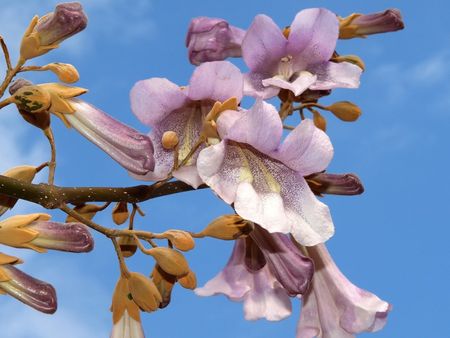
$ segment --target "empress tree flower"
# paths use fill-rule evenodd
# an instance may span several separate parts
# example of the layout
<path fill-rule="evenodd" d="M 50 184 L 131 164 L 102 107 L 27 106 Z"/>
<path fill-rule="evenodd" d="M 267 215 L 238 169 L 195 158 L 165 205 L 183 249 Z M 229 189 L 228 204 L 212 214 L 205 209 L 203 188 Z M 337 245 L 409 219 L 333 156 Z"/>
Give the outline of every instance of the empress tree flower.
<path fill-rule="evenodd" d="M 164 148 L 161 141 L 165 132 L 175 132 L 178 137 L 178 162 L 182 162 L 195 147 L 199 140 L 203 129 L 204 120 L 216 101 L 223 102 L 235 97 L 239 102 L 242 98 L 243 78 L 238 68 L 226 61 L 218 61 L 205 63 L 196 68 L 190 80 L 189 86 L 184 89 L 164 78 L 153 78 L 137 82 L 131 91 L 131 104 L 132 110 L 142 123 L 153 128 L 149 135 L 155 147 L 155 170 L 137 178 L 147 180 L 158 180 L 166 178 L 173 168 L 174 162 L 174 149 L 168 149 Z M 187 163 L 173 172 L 173 176 L 195 187 L 203 182 L 198 175 L 196 165 L 197 155 L 204 146 L 200 146 L 193 154 Z"/>
<path fill-rule="evenodd" d="M 397 9 L 389 9 L 382 12 L 367 14 L 353 14 L 345 18 L 340 18 L 340 28 L 339 39 L 349 39 L 357 37 L 365 37 L 368 35 L 391 32 L 402 30 L 404 27 L 404 23 L 400 11 Z"/>
<path fill-rule="evenodd" d="M 186 39 L 186 45 L 188 48 L 189 59 L 192 64 L 199 65 L 204 62 L 213 61 L 218 61 L 223 60 L 229 57 L 239 57 L 242 55 L 241 48 L 242 41 L 245 35 L 245 31 L 239 28 L 232 26 L 226 21 L 220 18 L 198 17 L 191 20 Z"/>
<path fill-rule="evenodd" d="M 336 63 L 329 61 L 334 52 L 339 33 L 339 21 L 335 14 L 323 8 L 305 9 L 298 13 L 290 27 L 290 31 L 287 38 L 270 17 L 263 15 L 256 16 L 242 43 L 242 56 L 250 71 L 245 77 L 244 93 L 247 95 L 265 98 L 276 96 L 281 88 L 288 89 L 298 96 L 307 89 L 318 90 L 327 90 L 337 88 L 355 88 L 359 86 L 359 80 L 362 70 L 357 66 L 348 62 Z"/>
<path fill-rule="evenodd" d="M 321 244 L 316 246 L 305 248 L 310 258 L 314 261 L 315 271 L 311 289 L 303 298 L 303 306 L 297 330 L 297 338 L 353 338 L 356 334 L 364 332 L 373 332 L 382 329 L 386 322 L 388 313 L 391 308 L 390 304 L 380 299 L 375 295 L 352 284 L 340 271 L 332 259 L 325 245 Z"/>
<path fill-rule="evenodd" d="M 221 142 L 202 150 L 197 161 L 198 172 L 203 181 L 210 186 L 217 195 L 227 203 L 233 205 L 237 213 L 243 218 L 258 224 L 270 232 L 292 233 L 296 240 L 306 246 L 311 246 L 325 241 L 333 235 L 334 228 L 328 207 L 316 199 L 304 177 L 325 170 L 333 155 L 333 148 L 327 135 L 315 126 L 311 120 L 304 120 L 286 138 L 280 145 L 283 130 L 282 123 L 277 111 L 272 105 L 259 100 L 249 111 L 224 111 L 216 122 Z"/>
<path fill-rule="evenodd" d="M 86 102 L 78 99 L 70 99 L 69 102 L 75 111 L 72 113 L 64 114 L 64 118 L 68 121 L 70 125 L 89 140 L 100 148 L 130 172 L 139 175 L 144 175 L 154 169 L 155 163 L 153 155 L 154 150 L 152 142 L 149 137 L 128 126 L 113 118 L 101 110 Z"/>
<path fill-rule="evenodd" d="M 232 301 L 243 301 L 245 318 L 249 320 L 264 318 L 271 321 L 277 321 L 285 318 L 291 314 L 291 303 L 289 297 L 304 294 L 308 288 L 313 275 L 313 265 L 311 260 L 302 255 L 285 234 L 270 234 L 261 228 L 257 226 L 248 238 L 236 240 L 232 255 L 225 268 L 214 278 L 206 283 L 204 287 L 195 289 L 196 294 L 202 296 L 209 296 L 217 294 L 224 294 Z"/>
<path fill-rule="evenodd" d="M 0 223 L 0 243 L 6 245 L 14 247 L 32 249 L 38 252 L 46 252 L 48 249 L 78 253 L 92 251 L 94 244 L 92 236 L 86 226 L 80 223 L 61 223 L 49 221 L 51 216 L 47 214 L 30 214 L 28 215 L 18 215 L 6 219 Z"/>
<path fill-rule="evenodd" d="M 0 253 L 0 294 L 7 294 L 28 305 L 39 311 L 50 314 L 54 313 L 57 308 L 56 292 L 54 288 L 49 284 L 34 278 L 24 273 L 13 266 L 22 262 L 17 258 Z"/>

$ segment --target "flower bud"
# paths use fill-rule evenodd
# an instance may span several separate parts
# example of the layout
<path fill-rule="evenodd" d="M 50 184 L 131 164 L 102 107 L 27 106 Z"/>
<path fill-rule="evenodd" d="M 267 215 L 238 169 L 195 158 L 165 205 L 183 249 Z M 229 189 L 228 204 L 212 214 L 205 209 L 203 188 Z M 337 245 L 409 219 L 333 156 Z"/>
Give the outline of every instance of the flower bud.
<path fill-rule="evenodd" d="M 82 223 L 67 223 L 67 224 L 47 221 L 51 218 L 46 214 L 30 214 L 28 215 L 17 215 L 0 222 L 0 243 L 13 247 L 33 249 L 38 252 L 46 252 L 48 249 L 71 252 L 88 252 L 92 250 L 93 246 L 93 239 L 88 230 Z"/>
<path fill-rule="evenodd" d="M 35 176 L 37 172 L 37 168 L 33 166 L 27 166 L 23 165 L 25 166 L 20 166 L 10 169 L 1 175 L 8 177 L 13 178 L 26 183 L 31 183 Z M 0 195 L 0 216 L 4 214 L 7 210 L 13 208 L 17 201 L 17 199 L 4 195 Z"/>
<path fill-rule="evenodd" d="M 38 33 L 39 40 L 42 46 L 46 46 L 59 43 L 85 29 L 87 25 L 87 17 L 84 12 L 81 4 L 77 2 L 72 2 L 70 3 L 63 3 L 59 4 L 55 7 L 55 11 L 47 14 L 41 18 L 39 20 L 35 27 L 34 31 Z"/>
<path fill-rule="evenodd" d="M 177 279 L 176 277 L 165 272 L 156 264 L 152 273 L 151 277 L 157 288 L 162 298 L 162 300 L 159 306 L 161 308 L 165 308 L 170 302 L 171 298 L 171 294 L 175 283 L 176 283 Z"/>
<path fill-rule="evenodd" d="M 183 277 L 178 279 L 179 284 L 183 287 L 187 289 L 193 290 L 194 289 L 197 287 L 197 279 L 195 274 L 191 269 L 187 275 Z"/>
<path fill-rule="evenodd" d="M 128 208 L 127 206 L 127 202 L 118 202 L 115 206 L 112 212 L 112 216 L 113 220 L 116 225 L 121 225 L 126 222 L 129 216 Z"/>
<path fill-rule="evenodd" d="M 49 284 L 34 278 L 24 273 L 12 265 L 18 263 L 18 259 L 1 254 L 2 258 L 0 261 L 0 290 L 10 295 L 20 301 L 28 305 L 41 312 L 51 314 L 55 312 L 57 308 L 56 292 L 54 288 Z M 10 263 L 5 263 L 9 260 L 4 258 L 9 258 Z"/>
<path fill-rule="evenodd" d="M 223 60 L 229 57 L 240 57 L 242 54 L 241 47 L 242 41 L 245 35 L 245 31 L 236 27 L 230 26 L 225 20 L 217 18 L 202 17 L 198 17 L 191 20 L 186 40 L 186 46 L 188 47 L 189 59 L 192 64 L 199 65 L 204 62 L 213 61 L 218 61 Z"/>
<path fill-rule="evenodd" d="M 123 256 L 127 258 L 133 256 L 137 250 L 137 245 L 136 240 L 132 237 L 128 237 L 124 236 L 119 238 L 118 241 L 119 246 L 121 250 Z"/>
<path fill-rule="evenodd" d="M 214 220 L 202 231 L 198 235 L 202 237 L 206 236 L 224 240 L 234 240 L 240 238 L 246 237 L 254 228 L 254 224 L 241 218 L 240 216 L 236 215 L 224 215 L 219 217 Z"/>
<path fill-rule="evenodd" d="M 161 141 L 163 148 L 167 150 L 172 150 L 178 145 L 179 141 L 177 134 L 173 131 L 165 131 L 163 135 Z"/>
<path fill-rule="evenodd" d="M 385 11 L 366 15 L 362 14 L 353 14 L 345 18 L 340 18 L 340 24 L 339 39 L 349 39 L 359 37 L 366 37 L 367 35 L 397 31 L 403 29 L 404 25 L 400 11 L 396 9 L 389 9 Z"/>
<path fill-rule="evenodd" d="M 195 245 L 195 243 L 191 235 L 185 231 L 179 230 L 169 230 L 161 234 L 161 237 L 168 239 L 176 248 L 182 251 L 188 251 L 193 249 Z"/>
<path fill-rule="evenodd" d="M 10 95 L 12 95 L 19 89 L 25 86 L 30 86 L 34 84 L 32 82 L 22 78 L 17 78 L 19 79 L 14 80 L 10 86 L 9 87 L 9 91 Z"/>
<path fill-rule="evenodd" d="M 351 102 L 347 101 L 341 101 L 333 104 L 324 108 L 327 108 L 325 109 L 331 112 L 337 117 L 343 121 L 350 122 L 355 121 L 359 118 L 361 114 L 361 110 L 358 106 Z"/>
<path fill-rule="evenodd" d="M 31 85 L 33 86 L 24 86 L 17 90 L 12 97 L 13 101 L 17 106 L 19 110 L 23 110 L 30 113 L 39 113 L 44 112 L 48 110 L 51 104 L 51 96 L 49 92 L 44 89 L 37 86 Z"/>
<path fill-rule="evenodd" d="M 128 280 L 128 284 L 131 295 L 133 300 L 139 307 L 143 311 L 148 312 L 152 312 L 158 309 L 161 302 L 162 298 L 160 294 L 153 281 L 149 278 L 139 273 L 131 272 Z"/>
<path fill-rule="evenodd" d="M 73 211 L 75 211 L 86 219 L 91 220 L 93 219 L 97 212 L 104 210 L 104 207 L 93 204 L 81 204 L 73 208 Z M 78 222 L 78 220 L 73 217 L 69 215 L 68 215 L 65 221 L 66 223 L 73 222 Z"/>
<path fill-rule="evenodd" d="M 189 272 L 189 268 L 188 263 L 184 256 L 179 252 L 170 248 L 158 247 L 148 250 L 148 254 L 150 254 L 156 261 L 163 271 L 169 274 L 178 277 L 186 276 Z"/>
<path fill-rule="evenodd" d="M 338 174 L 316 173 L 305 178 L 312 191 L 317 195 L 327 194 L 340 195 L 358 195 L 364 193 L 364 188 L 359 178 L 354 174 Z"/>
<path fill-rule="evenodd" d="M 315 126 L 325 132 L 326 130 L 326 126 L 327 122 L 325 118 L 317 111 L 316 110 L 312 110 L 313 114 L 313 121 Z"/>
<path fill-rule="evenodd" d="M 78 81 L 79 79 L 79 74 L 77 70 L 74 66 L 70 64 L 60 63 L 51 63 L 47 65 L 42 67 L 41 70 L 49 70 L 56 74 L 58 78 L 61 82 L 68 83 L 73 83 Z"/>
<path fill-rule="evenodd" d="M 112 299 L 111 310 L 113 313 L 113 323 L 116 324 L 125 316 L 126 317 L 128 316 L 132 318 L 137 322 L 140 322 L 140 313 L 139 308 L 132 298 L 129 288 L 129 280 L 123 277 L 120 277 L 116 285 L 113 295 Z"/>

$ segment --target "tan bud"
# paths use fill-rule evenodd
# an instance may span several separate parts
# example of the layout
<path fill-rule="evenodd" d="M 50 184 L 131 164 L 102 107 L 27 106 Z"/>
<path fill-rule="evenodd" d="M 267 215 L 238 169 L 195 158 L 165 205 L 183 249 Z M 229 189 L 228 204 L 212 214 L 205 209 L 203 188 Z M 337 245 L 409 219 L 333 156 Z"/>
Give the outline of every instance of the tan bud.
<path fill-rule="evenodd" d="M 344 62 L 348 62 L 356 65 L 362 69 L 364 72 L 365 68 L 365 64 L 364 62 L 359 56 L 355 55 L 346 55 L 342 56 L 337 56 L 332 58 L 331 61 L 333 61 L 339 63 Z"/>
<path fill-rule="evenodd" d="M 361 110 L 358 106 L 351 102 L 347 101 L 341 101 L 333 104 L 324 108 L 329 111 L 332 112 L 335 116 L 344 121 L 349 122 L 355 121 L 359 118 L 361 114 Z"/>
<path fill-rule="evenodd" d="M 320 129 L 325 132 L 326 130 L 326 126 L 327 122 L 325 118 L 317 111 L 316 110 L 312 110 L 313 114 L 313 121 L 316 127 Z"/>
<path fill-rule="evenodd" d="M 245 237 L 254 229 L 254 224 L 241 218 L 240 216 L 236 215 L 224 215 L 219 217 L 214 220 L 201 232 L 198 235 L 203 237 L 206 236 L 224 240 L 234 240 L 240 238 Z"/>
<path fill-rule="evenodd" d="M 37 230 L 25 227 L 36 221 L 47 221 L 51 218 L 49 214 L 34 213 L 36 214 L 20 215 L 13 216 L 0 222 L 0 243 L 4 245 L 20 248 L 27 248 L 35 250 L 39 252 L 45 252 L 46 250 L 37 247 L 31 243 L 34 240 L 38 237 L 39 233 Z"/>
<path fill-rule="evenodd" d="M 125 309 L 131 317 L 136 321 L 140 321 L 140 311 L 138 306 L 133 300 L 129 288 L 129 280 L 123 277 L 120 277 L 116 285 L 113 295 L 111 307 L 111 311 L 113 312 L 113 324 L 117 323 L 122 317 Z"/>
<path fill-rule="evenodd" d="M 195 274 L 191 269 L 188 274 L 185 276 L 179 279 L 178 280 L 179 284 L 183 287 L 187 289 L 191 289 L 192 290 L 196 288 L 197 286 L 197 279 Z"/>
<path fill-rule="evenodd" d="M 30 113 L 39 113 L 47 111 L 51 105 L 51 94 L 44 88 L 38 86 L 32 85 L 30 86 L 24 86 L 17 90 L 12 97 L 14 103 L 17 105 L 18 109 L 23 110 Z"/>
<path fill-rule="evenodd" d="M 156 264 L 152 273 L 151 277 L 157 288 L 160 294 L 161 294 L 162 300 L 159 306 L 161 308 L 165 308 L 169 304 L 171 299 L 171 295 L 174 285 L 176 282 L 176 277 L 165 272 Z"/>
<path fill-rule="evenodd" d="M 70 64 L 60 63 L 51 63 L 47 65 L 42 67 L 43 70 L 47 70 L 46 69 L 51 71 L 57 75 L 59 80 L 65 83 L 73 83 L 78 81 L 79 79 L 79 74 L 77 70 L 74 66 Z"/>
<path fill-rule="evenodd" d="M 182 251 L 187 251 L 191 250 L 195 247 L 195 243 L 192 237 L 188 232 L 180 230 L 169 230 L 161 234 L 161 237 L 168 239 L 176 248 Z"/>
<path fill-rule="evenodd" d="M 149 278 L 139 273 L 131 272 L 128 281 L 128 286 L 133 300 L 139 307 L 143 311 L 148 312 L 152 312 L 158 309 L 161 302 L 162 298 L 160 294 L 153 281 Z"/>
<path fill-rule="evenodd" d="M 160 247 L 156 247 L 148 250 L 148 254 L 150 254 L 156 261 L 163 271 L 167 273 L 177 277 L 181 277 L 187 275 L 189 271 L 188 263 L 184 256 L 180 252 L 170 248 Z"/>
<path fill-rule="evenodd" d="M 123 256 L 127 258 L 133 256 L 137 250 L 137 245 L 136 240 L 132 237 L 120 237 L 118 241 Z"/>
<path fill-rule="evenodd" d="M 163 148 L 167 150 L 172 150 L 178 145 L 179 141 L 177 134 L 173 131 L 165 131 L 163 135 L 161 140 Z"/>
<path fill-rule="evenodd" d="M 118 202 L 113 209 L 112 213 L 112 217 L 114 222 L 116 225 L 120 225 L 126 222 L 129 216 L 128 208 L 127 206 L 127 202 Z"/>
<path fill-rule="evenodd" d="M 50 93 L 51 99 L 51 105 L 47 110 L 59 116 L 61 116 L 57 114 L 70 114 L 75 112 L 75 110 L 70 103 L 70 99 L 81 95 L 87 92 L 87 90 L 83 88 L 77 87 L 66 86 L 61 84 L 55 83 L 47 83 L 43 84 L 40 84 L 39 87 L 44 89 Z M 68 122 L 63 119 L 63 122 L 67 123 Z"/>
<path fill-rule="evenodd" d="M 103 206 L 100 206 L 92 204 L 80 204 L 82 205 L 77 205 L 73 210 L 80 214 L 85 218 L 89 220 L 92 220 L 96 214 L 98 212 L 104 209 Z M 75 222 L 79 222 L 78 220 L 73 217 L 69 215 L 68 215 L 65 221 L 66 223 Z"/>

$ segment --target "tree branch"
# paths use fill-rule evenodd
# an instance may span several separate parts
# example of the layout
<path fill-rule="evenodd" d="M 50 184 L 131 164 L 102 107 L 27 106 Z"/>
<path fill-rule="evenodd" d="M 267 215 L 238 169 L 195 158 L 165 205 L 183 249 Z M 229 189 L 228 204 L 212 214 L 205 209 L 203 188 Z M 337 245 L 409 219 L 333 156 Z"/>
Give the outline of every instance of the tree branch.
<path fill-rule="evenodd" d="M 182 192 L 194 190 L 190 185 L 180 181 L 166 182 L 161 184 L 157 183 L 150 185 L 141 185 L 123 188 L 115 187 L 65 187 L 51 186 L 47 184 L 31 184 L 8 177 L 0 175 L 0 194 L 19 199 L 39 204 L 48 209 L 53 209 L 60 208 L 64 203 L 79 204 L 89 202 L 120 202 L 137 203 L 149 200 L 155 198 Z M 198 189 L 208 188 L 206 185 L 201 185 Z"/>

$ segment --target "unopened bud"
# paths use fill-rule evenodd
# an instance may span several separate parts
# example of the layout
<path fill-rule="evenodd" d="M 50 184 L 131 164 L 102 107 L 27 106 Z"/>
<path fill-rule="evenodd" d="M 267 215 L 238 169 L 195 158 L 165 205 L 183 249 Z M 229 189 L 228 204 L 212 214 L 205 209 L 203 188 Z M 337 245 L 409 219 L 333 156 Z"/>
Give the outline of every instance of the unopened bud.
<path fill-rule="evenodd" d="M 184 256 L 180 252 L 170 248 L 160 247 L 156 247 L 148 250 L 148 254 L 150 254 L 156 261 L 163 271 L 174 276 L 179 277 L 186 276 L 189 272 L 189 268 L 188 263 Z"/>
<path fill-rule="evenodd" d="M 349 39 L 359 37 L 366 37 L 367 35 L 397 31 L 403 29 L 404 25 L 400 11 L 396 9 L 389 9 L 385 11 L 366 15 L 362 14 L 353 14 L 345 18 L 340 18 L 340 22 L 339 39 Z"/>
<path fill-rule="evenodd" d="M 30 86 L 34 84 L 32 82 L 22 78 L 17 78 L 19 79 L 14 80 L 10 86 L 9 87 L 9 91 L 10 95 L 12 95 L 19 89 L 25 86 Z"/>
<path fill-rule="evenodd" d="M 343 56 L 336 56 L 331 59 L 331 61 L 339 63 L 344 62 L 348 62 L 358 66 L 359 67 L 364 71 L 365 69 L 365 64 L 361 58 L 359 56 L 355 55 L 345 55 Z"/>
<path fill-rule="evenodd" d="M 179 279 L 178 280 L 179 284 L 183 287 L 187 289 L 193 290 L 194 289 L 197 287 L 197 279 L 195 274 L 191 269 L 188 274 L 185 276 Z"/>
<path fill-rule="evenodd" d="M 162 298 L 160 294 L 153 281 L 149 278 L 139 273 L 131 272 L 128 281 L 128 286 L 133 300 L 139 307 L 142 311 L 148 312 L 152 312 L 158 309 L 161 302 Z"/>
<path fill-rule="evenodd" d="M 123 256 L 127 258 L 133 256 L 137 250 L 137 245 L 136 240 L 132 237 L 128 237 L 124 236 L 119 238 L 118 243 L 121 250 Z"/>
<path fill-rule="evenodd" d="M 92 220 L 96 214 L 98 212 L 105 209 L 103 208 L 105 207 L 92 204 L 80 204 L 82 205 L 77 205 L 73 210 L 75 211 L 85 218 L 89 220 Z M 78 220 L 73 217 L 69 215 L 68 215 L 65 221 L 66 223 L 73 222 L 77 222 L 80 220 Z"/>
<path fill-rule="evenodd" d="M 37 172 L 37 168 L 33 166 L 24 166 L 20 166 L 10 169 L 1 175 L 8 177 L 13 178 L 26 183 L 31 183 L 35 176 Z M 15 205 L 18 199 L 3 195 L 0 195 L 0 216 L 4 214 L 7 210 L 13 208 Z"/>
<path fill-rule="evenodd" d="M 340 195 L 358 195 L 364 192 L 364 188 L 359 178 L 354 174 L 338 174 L 318 173 L 306 177 L 306 180 L 312 191 L 317 195 L 327 194 Z"/>
<path fill-rule="evenodd" d="M 116 225 L 121 225 L 126 222 L 129 216 L 128 208 L 127 206 L 127 202 L 118 202 L 115 206 L 112 212 L 112 216 L 113 220 Z"/>
<path fill-rule="evenodd" d="M 151 277 L 157 288 L 162 298 L 162 300 L 159 306 L 161 308 L 165 308 L 169 304 L 171 299 L 171 295 L 174 285 L 176 282 L 176 277 L 167 273 L 163 270 L 156 264 L 152 273 Z"/>
<path fill-rule="evenodd" d="M 14 103 L 17 105 L 18 109 L 26 111 L 32 113 L 37 113 L 44 112 L 48 110 L 50 106 L 52 101 L 50 93 L 46 90 L 37 86 L 31 85 L 33 86 L 24 86 L 17 90 L 12 97 Z"/>
<path fill-rule="evenodd" d="M 179 141 L 177 134 L 173 131 L 166 131 L 163 135 L 161 140 L 163 148 L 167 150 L 172 150 L 178 145 Z"/>
<path fill-rule="evenodd" d="M 355 121 L 359 118 L 361 114 L 361 110 L 358 106 L 351 102 L 347 101 L 340 101 L 326 107 L 326 111 L 327 110 L 331 112 L 337 117 L 343 121 L 350 122 Z"/>
<path fill-rule="evenodd" d="M 314 110 L 312 110 L 313 114 L 313 121 L 316 127 L 320 129 L 325 132 L 326 130 L 327 121 L 326 120 L 318 111 Z"/>
<path fill-rule="evenodd" d="M 254 228 L 254 224 L 251 222 L 245 220 L 237 215 L 224 215 L 219 217 L 214 220 L 202 231 L 198 235 L 203 237 L 206 236 L 224 240 L 234 240 L 240 238 L 246 237 Z"/>
<path fill-rule="evenodd" d="M 191 250 L 195 247 L 195 243 L 191 235 L 185 231 L 179 230 L 169 230 L 161 234 L 161 237 L 168 239 L 176 248 L 182 251 L 187 251 Z"/>
<path fill-rule="evenodd" d="M 58 78 L 61 82 L 68 83 L 73 83 L 78 81 L 79 79 L 79 74 L 77 70 L 74 66 L 70 64 L 60 63 L 52 63 L 42 67 L 42 70 L 49 70 L 56 74 Z"/>

